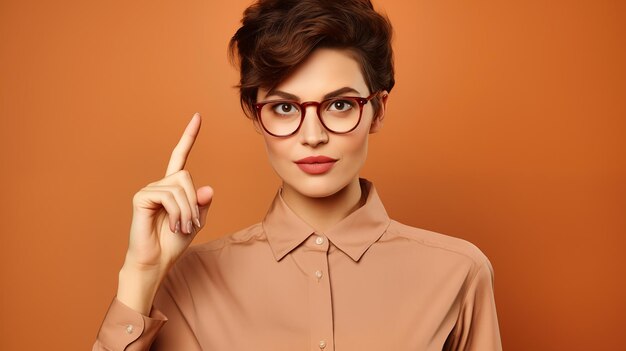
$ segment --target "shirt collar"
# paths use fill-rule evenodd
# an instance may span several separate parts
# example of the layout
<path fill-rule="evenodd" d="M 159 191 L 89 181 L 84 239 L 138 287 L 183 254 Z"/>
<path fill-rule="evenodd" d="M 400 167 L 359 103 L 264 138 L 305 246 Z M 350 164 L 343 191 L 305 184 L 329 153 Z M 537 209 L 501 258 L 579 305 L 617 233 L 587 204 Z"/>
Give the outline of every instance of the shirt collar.
<path fill-rule="evenodd" d="M 317 233 L 327 237 L 335 246 L 354 260 L 358 261 L 368 248 L 381 237 L 389 225 L 390 220 L 372 182 L 363 178 L 359 178 L 361 189 L 367 194 L 366 203 L 324 233 Z M 316 231 L 295 214 L 284 201 L 279 189 L 262 223 L 265 232 L 270 246 L 277 261 L 281 260 L 285 255 L 298 246 L 312 234 Z"/>

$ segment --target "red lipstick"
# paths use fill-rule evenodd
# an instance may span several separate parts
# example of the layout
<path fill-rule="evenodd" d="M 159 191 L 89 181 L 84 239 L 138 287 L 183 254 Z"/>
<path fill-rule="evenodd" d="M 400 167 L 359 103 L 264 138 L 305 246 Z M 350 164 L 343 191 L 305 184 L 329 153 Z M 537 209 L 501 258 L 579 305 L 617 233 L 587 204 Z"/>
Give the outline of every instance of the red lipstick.
<path fill-rule="evenodd" d="M 299 160 L 295 162 L 300 169 L 309 174 L 316 175 L 325 173 L 329 171 L 334 165 L 337 160 L 326 156 L 311 156 Z"/>

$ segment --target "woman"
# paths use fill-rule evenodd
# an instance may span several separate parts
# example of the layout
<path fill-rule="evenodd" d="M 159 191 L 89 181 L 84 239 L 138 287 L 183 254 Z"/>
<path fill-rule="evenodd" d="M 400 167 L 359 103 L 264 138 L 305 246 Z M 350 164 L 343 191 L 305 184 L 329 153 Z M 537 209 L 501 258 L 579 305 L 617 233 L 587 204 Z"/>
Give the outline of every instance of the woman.
<path fill-rule="evenodd" d="M 195 114 L 171 156 L 165 177 L 141 189 L 133 198 L 134 210 L 127 256 L 119 277 L 118 293 L 112 303 L 98 335 L 93 350 L 405 350 L 501 350 L 492 286 L 492 269 L 488 260 L 476 247 L 465 241 L 401 224 L 388 217 L 372 183 L 358 176 L 367 154 L 368 135 L 381 129 L 389 94 L 394 84 L 389 20 L 375 12 L 369 0 L 261 0 L 246 10 L 242 26 L 231 40 L 231 53 L 238 55 L 241 73 L 240 91 L 242 107 L 264 139 L 270 163 L 283 182 L 265 218 L 258 224 L 205 244 L 187 247 L 203 224 L 213 195 L 210 187 L 195 188 L 184 165 L 200 127 L 200 116 Z"/>

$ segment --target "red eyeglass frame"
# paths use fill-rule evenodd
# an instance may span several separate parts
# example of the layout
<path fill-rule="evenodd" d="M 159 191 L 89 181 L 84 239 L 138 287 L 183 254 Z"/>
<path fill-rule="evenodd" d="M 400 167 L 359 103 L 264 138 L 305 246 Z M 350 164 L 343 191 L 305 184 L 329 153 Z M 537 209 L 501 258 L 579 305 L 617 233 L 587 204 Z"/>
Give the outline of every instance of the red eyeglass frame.
<path fill-rule="evenodd" d="M 291 136 L 297 133 L 301 127 L 306 114 L 306 107 L 311 106 L 316 106 L 316 113 L 319 120 L 326 130 L 335 134 L 345 134 L 350 132 L 357 128 L 360 123 L 362 116 L 362 111 L 364 106 L 375 97 L 379 95 L 381 91 L 377 91 L 367 97 L 341 96 L 334 97 L 322 100 L 323 101 L 309 101 L 300 103 L 296 101 L 286 99 L 263 101 L 264 102 L 255 103 L 256 113 L 257 119 L 265 131 L 269 134 L 275 137 L 286 137 Z M 285 135 L 278 135 L 270 132 L 263 123 L 261 116 L 261 110 L 267 103 L 290 103 L 299 107 L 301 112 L 300 122 L 298 126 L 292 133 Z M 320 110 L 320 106 L 325 102 L 332 100 L 336 100 L 338 99 L 348 99 L 356 101 L 358 104 L 360 109 L 359 114 L 359 118 L 354 127 L 347 131 L 343 132 L 335 132 L 326 125 L 321 117 Z"/>

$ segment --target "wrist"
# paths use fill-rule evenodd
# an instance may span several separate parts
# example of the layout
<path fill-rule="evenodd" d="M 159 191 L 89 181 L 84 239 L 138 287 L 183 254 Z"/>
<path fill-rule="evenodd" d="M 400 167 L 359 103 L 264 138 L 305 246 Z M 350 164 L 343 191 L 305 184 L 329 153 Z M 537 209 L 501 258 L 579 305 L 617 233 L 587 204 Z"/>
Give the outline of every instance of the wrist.
<path fill-rule="evenodd" d="M 119 272 L 119 276 L 117 295 L 118 300 L 134 310 L 146 316 L 149 316 L 155 295 L 165 274 L 161 269 L 138 269 L 132 265 L 127 266 L 126 263 Z"/>

